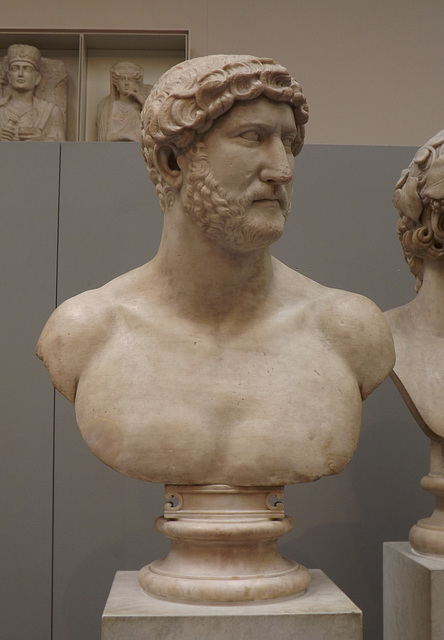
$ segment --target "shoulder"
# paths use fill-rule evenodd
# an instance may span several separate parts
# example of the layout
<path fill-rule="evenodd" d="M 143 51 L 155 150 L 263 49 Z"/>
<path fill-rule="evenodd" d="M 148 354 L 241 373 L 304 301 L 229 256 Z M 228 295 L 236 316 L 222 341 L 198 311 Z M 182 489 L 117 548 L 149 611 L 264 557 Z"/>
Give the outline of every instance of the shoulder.
<path fill-rule="evenodd" d="M 395 359 L 392 335 L 387 321 L 382 312 L 373 301 L 361 295 L 324 286 L 278 263 L 276 267 L 280 277 L 281 286 L 280 293 L 285 301 L 292 300 L 294 309 L 298 310 L 297 318 L 300 322 L 300 309 L 303 308 L 304 322 L 325 346 L 340 357 L 355 377 L 363 398 L 367 397 L 391 372 Z"/>
<path fill-rule="evenodd" d="M 141 294 L 140 275 L 143 271 L 143 266 L 120 276 L 97 289 L 89 290 L 67 300 L 56 309 L 47 322 L 37 343 L 36 354 L 43 361 L 49 372 L 54 386 L 72 402 L 74 402 L 78 381 L 84 369 L 108 342 L 116 331 L 124 314 L 124 310 L 137 306 L 137 299 Z"/>
<path fill-rule="evenodd" d="M 97 111 L 100 112 L 108 102 L 109 100 L 109 96 L 106 96 L 99 101 L 97 105 Z"/>
<path fill-rule="evenodd" d="M 345 333 L 349 331 L 355 332 L 356 330 L 369 329 L 372 325 L 388 327 L 388 324 L 382 312 L 373 301 L 362 295 L 341 290 L 326 288 L 323 295 L 323 321 L 335 332 Z"/>
<path fill-rule="evenodd" d="M 74 402 L 77 383 L 83 369 L 86 364 L 108 339 L 112 330 L 113 320 L 113 313 L 109 298 L 103 288 L 85 292 L 68 300 L 59 306 L 50 317 L 43 330 L 36 347 L 36 354 L 43 361 L 49 372 L 54 386 L 71 401 Z"/>
<path fill-rule="evenodd" d="M 112 97 L 109 95 L 100 100 L 97 106 L 97 113 L 99 116 L 109 112 L 112 106 L 113 102 Z"/>
<path fill-rule="evenodd" d="M 339 290 L 330 289 L 325 292 L 320 310 L 320 324 L 323 335 L 341 355 L 349 365 L 356 376 L 364 400 L 390 373 L 394 364 L 394 351 L 392 335 L 387 321 L 382 312 L 374 302 L 361 295 Z"/>
<path fill-rule="evenodd" d="M 58 109 L 55 104 L 45 99 L 34 96 L 33 97 L 33 107 L 39 111 L 39 112 L 52 113 L 56 108 Z"/>
<path fill-rule="evenodd" d="M 399 380 L 400 384 L 404 384 L 415 393 L 430 370 L 436 376 L 440 367 L 442 348 L 436 335 L 430 334 L 427 330 L 427 322 L 422 318 L 413 323 L 410 315 L 412 303 L 408 303 L 400 307 L 394 308 L 384 313 L 391 330 L 394 342 L 396 354 L 396 363 L 394 371 Z M 438 355 L 438 360 L 434 365 L 430 364 L 435 355 Z M 418 373 L 422 369 L 422 381 L 418 380 Z"/>
<path fill-rule="evenodd" d="M 94 332 L 100 325 L 106 315 L 108 315 L 109 310 L 107 302 L 107 297 L 104 293 L 103 288 L 86 291 L 78 295 L 63 302 L 54 312 L 48 321 L 45 330 L 52 332 L 61 332 L 70 335 L 74 334 L 80 331 Z"/>
<path fill-rule="evenodd" d="M 393 335 L 398 334 L 403 335 L 411 332 L 412 328 L 408 320 L 409 316 L 409 310 L 412 303 L 408 303 L 402 306 L 394 308 L 384 312 L 384 315 L 391 329 Z"/>

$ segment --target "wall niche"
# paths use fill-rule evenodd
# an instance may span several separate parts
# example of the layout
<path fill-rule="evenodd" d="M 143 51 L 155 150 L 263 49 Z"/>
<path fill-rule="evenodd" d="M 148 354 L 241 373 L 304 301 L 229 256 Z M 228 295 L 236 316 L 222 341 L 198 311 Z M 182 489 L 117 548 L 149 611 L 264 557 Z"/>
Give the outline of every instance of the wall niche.
<path fill-rule="evenodd" d="M 99 31 L 95 30 L 73 31 L 29 31 L 9 30 L 0 32 L 0 62 L 4 71 L 4 58 L 10 45 L 15 44 L 31 45 L 38 48 L 43 59 L 63 62 L 66 73 L 67 96 L 66 105 L 66 141 L 98 141 L 96 122 L 98 104 L 110 94 L 110 70 L 116 63 L 125 61 L 137 65 L 143 69 L 143 86 L 153 85 L 164 72 L 176 64 L 189 58 L 189 30 L 177 31 Z M 0 98 L 7 95 L 8 88 L 4 73 L 0 77 Z"/>

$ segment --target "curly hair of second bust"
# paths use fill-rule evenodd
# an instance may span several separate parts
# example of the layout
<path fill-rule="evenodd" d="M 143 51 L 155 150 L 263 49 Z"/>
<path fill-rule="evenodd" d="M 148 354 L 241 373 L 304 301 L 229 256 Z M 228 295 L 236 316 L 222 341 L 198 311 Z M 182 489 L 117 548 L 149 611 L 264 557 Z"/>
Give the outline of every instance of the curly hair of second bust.
<path fill-rule="evenodd" d="M 402 172 L 394 194 L 394 203 L 399 212 L 397 230 L 406 261 L 412 273 L 416 278 L 415 289 L 417 293 L 422 285 L 424 268 L 424 261 L 425 257 L 438 258 L 444 256 L 444 197 L 434 197 L 433 190 L 444 178 L 444 129 L 436 135 L 419 149 L 408 168 Z M 432 176 L 434 170 L 433 180 L 429 180 Z M 436 170 L 439 162 L 439 171 Z M 443 167 L 441 173 L 441 163 Z"/>

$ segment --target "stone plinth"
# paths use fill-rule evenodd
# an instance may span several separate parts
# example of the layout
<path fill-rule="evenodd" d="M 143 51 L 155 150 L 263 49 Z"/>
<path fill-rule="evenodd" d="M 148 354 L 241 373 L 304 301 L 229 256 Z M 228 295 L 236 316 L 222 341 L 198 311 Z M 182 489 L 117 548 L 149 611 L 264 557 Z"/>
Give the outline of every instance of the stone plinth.
<path fill-rule="evenodd" d="M 362 613 L 338 587 L 320 570 L 312 570 L 310 587 L 306 593 L 297 597 L 260 602 L 212 605 L 195 603 L 176 603 L 152 596 L 144 592 L 138 583 L 137 572 L 117 572 L 102 618 L 102 640 L 142 640 L 162 638 L 162 640 L 194 640 L 198 638 L 210 638 L 214 640 L 299 640 L 321 639 L 326 640 L 362 640 Z"/>
<path fill-rule="evenodd" d="M 384 640 L 444 640 L 444 559 L 428 556 L 421 556 L 412 550 L 409 542 L 393 542 L 384 544 Z"/>

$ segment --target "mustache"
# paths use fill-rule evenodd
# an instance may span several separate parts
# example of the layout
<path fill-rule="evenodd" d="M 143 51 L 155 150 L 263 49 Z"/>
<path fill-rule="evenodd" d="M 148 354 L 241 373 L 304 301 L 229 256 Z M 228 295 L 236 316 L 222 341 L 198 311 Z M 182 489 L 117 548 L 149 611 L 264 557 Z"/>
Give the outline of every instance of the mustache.
<path fill-rule="evenodd" d="M 255 201 L 265 200 L 278 201 L 281 208 L 288 212 L 290 205 L 290 199 L 288 194 L 283 185 L 275 185 L 268 188 L 255 188 L 250 191 L 246 192 L 242 198 L 242 202 L 249 207 Z"/>

